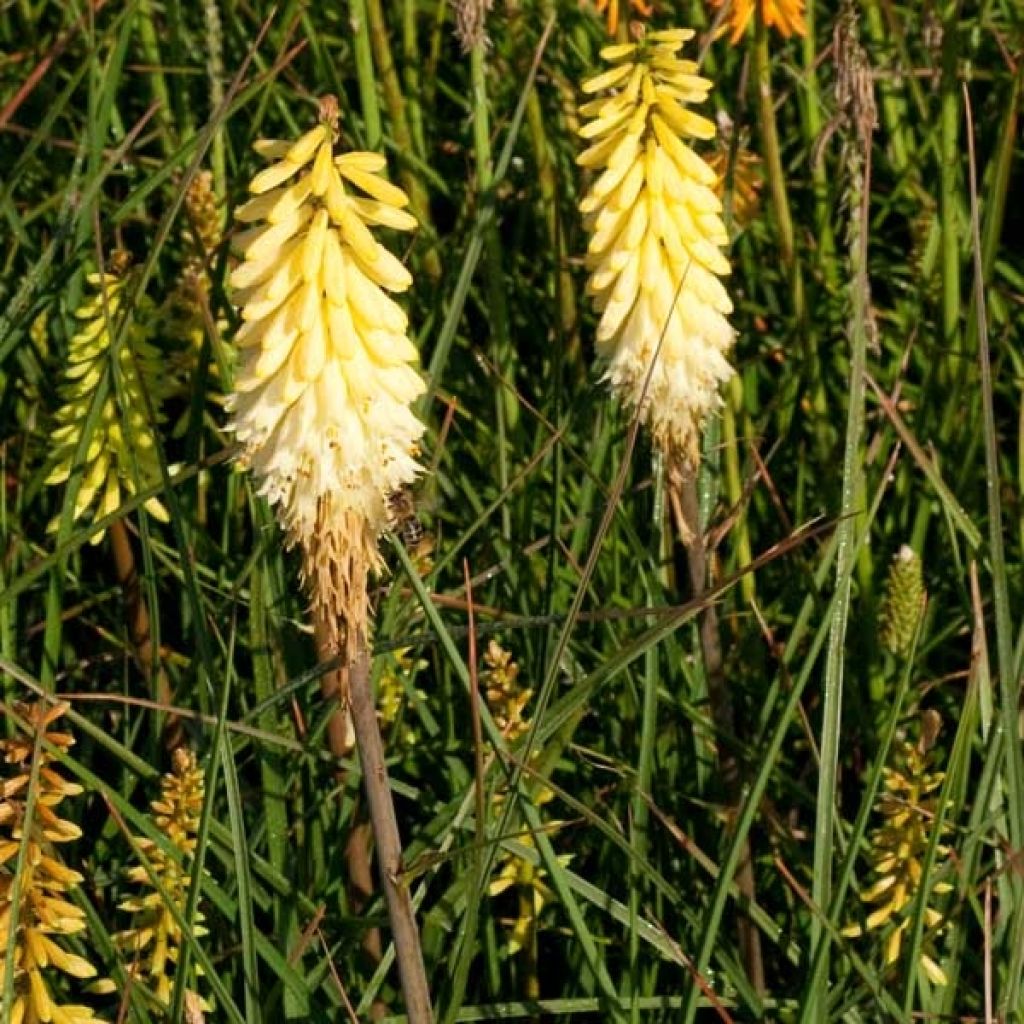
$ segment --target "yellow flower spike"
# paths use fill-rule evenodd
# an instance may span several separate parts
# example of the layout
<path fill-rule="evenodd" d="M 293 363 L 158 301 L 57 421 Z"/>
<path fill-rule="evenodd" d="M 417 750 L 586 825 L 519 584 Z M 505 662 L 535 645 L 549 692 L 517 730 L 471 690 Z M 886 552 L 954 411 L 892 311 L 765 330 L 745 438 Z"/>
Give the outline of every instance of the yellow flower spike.
<path fill-rule="evenodd" d="M 89 1007 L 59 1004 L 51 992 L 46 975 L 56 971 L 73 979 L 94 978 L 97 968 L 85 958 L 68 952 L 61 943 L 64 938 L 85 930 L 84 912 L 59 897 L 84 880 L 81 874 L 61 864 L 54 845 L 78 838 L 82 830 L 60 818 L 56 809 L 66 797 L 81 794 L 81 787 L 66 781 L 59 774 L 58 763 L 48 746 L 66 753 L 75 742 L 71 735 L 50 728 L 67 711 L 68 704 L 45 705 L 39 703 L 15 705 L 16 716 L 28 729 L 0 742 L 4 762 L 13 767 L 16 774 L 4 782 L 0 802 L 0 828 L 9 834 L 0 840 L 0 947 L 7 948 L 12 919 L 13 864 L 23 840 L 27 845 L 21 878 L 15 937 L 12 1022 L 72 1021 L 76 1024 L 100 1024 Z M 23 829 L 27 808 L 28 786 L 39 732 L 46 744 L 40 746 L 34 813 L 27 837 Z M 0 986 L 3 982 L 4 965 L 0 962 Z"/>
<path fill-rule="evenodd" d="M 261 492 L 274 506 L 291 543 L 299 543 L 304 553 L 303 576 L 312 593 L 316 618 L 325 625 L 328 643 L 341 653 L 355 653 L 349 645 L 368 631 L 366 577 L 382 566 L 377 540 L 387 527 L 387 499 L 415 479 L 420 470 L 413 455 L 424 428 L 408 406 L 424 389 L 404 312 L 385 293 L 405 291 L 413 282 L 406 268 L 374 238 L 371 225 L 410 230 L 416 221 L 402 209 L 409 203 L 403 191 L 378 176 L 387 164 L 378 153 L 334 153 L 338 104 L 328 97 L 321 105 L 321 123 L 294 143 L 259 143 L 256 151 L 277 163 L 256 175 L 249 190 L 258 197 L 243 207 L 241 219 L 253 226 L 235 238 L 242 261 L 230 276 L 244 324 L 238 338 L 240 360 L 235 391 L 228 401 L 232 430 L 242 446 L 242 461 L 255 472 Z"/>
<path fill-rule="evenodd" d="M 687 108 L 705 99 L 712 84 L 697 74 L 694 62 L 677 58 L 680 47 L 694 35 L 691 29 L 651 32 L 636 46 L 608 46 L 603 53 L 615 66 L 582 83 L 584 94 L 612 93 L 584 104 L 580 113 L 589 120 L 580 131 L 592 144 L 577 160 L 597 174 L 580 205 L 590 237 L 586 262 L 590 275 L 587 288 L 601 317 L 597 331 L 597 349 L 613 392 L 626 407 L 637 410 L 659 446 L 686 464 L 696 464 L 700 431 L 707 417 L 720 406 L 719 385 L 734 373 L 726 358 L 735 338 L 727 319 L 733 305 L 717 278 L 730 272 L 729 262 L 720 250 L 728 241 L 713 188 L 718 177 L 686 140 L 713 138 L 715 124 Z"/>
<path fill-rule="evenodd" d="M 171 771 L 162 777 L 160 797 L 150 803 L 153 823 L 167 838 L 178 853 L 177 858 L 149 839 L 140 838 L 136 841 L 163 890 L 179 911 L 184 913 L 191 879 L 191 858 L 194 853 L 205 788 L 204 773 L 192 751 L 179 747 L 173 753 Z M 145 984 L 158 1003 L 167 1006 L 182 936 L 181 931 L 165 903 L 163 894 L 156 888 L 146 867 L 141 865 L 126 872 L 129 880 L 149 890 L 144 896 L 126 899 L 118 906 L 136 915 L 131 928 L 116 934 L 113 940 L 126 959 L 126 969 L 136 980 Z M 206 933 L 199 913 L 194 934 L 200 936 Z"/>
<path fill-rule="evenodd" d="M 121 319 L 128 258 L 126 253 L 114 252 L 109 274 L 90 274 L 86 280 L 98 295 L 80 306 L 76 315 L 83 324 L 70 343 L 61 394 L 64 402 L 55 419 L 53 464 L 45 482 L 55 486 L 66 482 L 71 475 L 82 434 L 87 425 L 94 391 L 104 372 L 109 374 L 108 389 L 86 452 L 80 486 L 73 509 L 73 520 L 83 519 L 96 502 L 98 506 L 90 518 L 97 519 L 118 508 L 127 497 L 160 481 L 160 470 L 147 402 L 152 406 L 157 426 L 163 421 L 160 406 L 165 390 L 161 353 L 151 344 L 153 311 L 146 297 L 138 297 L 133 320 L 122 333 L 115 368 L 112 344 Z M 155 496 L 143 506 L 158 520 L 167 521 L 167 511 Z M 104 531 L 97 531 L 90 540 L 97 544 Z M 49 527 L 56 530 L 58 518 Z"/>
<path fill-rule="evenodd" d="M 755 14 L 756 5 L 760 6 L 761 16 L 767 28 L 775 28 L 785 39 L 794 35 L 804 37 L 808 31 L 804 20 L 805 0 L 709 0 L 713 8 L 721 8 L 727 1 L 730 5 L 721 31 L 730 33 L 729 43 L 735 46 L 744 35 Z"/>
<path fill-rule="evenodd" d="M 887 966 L 899 960 L 903 936 L 910 922 L 908 913 L 915 903 L 922 884 L 929 885 L 927 899 L 952 891 L 949 882 L 930 882 L 924 878 L 923 861 L 930 843 L 937 809 L 937 798 L 932 794 L 942 783 L 943 773 L 930 771 L 934 744 L 940 725 L 938 714 L 929 710 L 922 717 L 919 742 L 902 742 L 895 751 L 894 764 L 883 769 L 883 791 L 876 808 L 884 820 L 870 835 L 870 858 L 875 881 L 861 893 L 861 901 L 878 906 L 867 917 L 863 926 L 851 925 L 842 934 L 853 937 L 878 929 L 889 928 L 884 938 L 883 961 Z M 946 918 L 931 905 L 926 905 L 924 912 L 927 929 L 920 959 L 920 967 L 934 984 L 945 985 L 945 976 L 931 955 L 934 936 L 946 925 Z M 951 856 L 948 846 L 938 843 L 935 864 L 939 865 Z"/>

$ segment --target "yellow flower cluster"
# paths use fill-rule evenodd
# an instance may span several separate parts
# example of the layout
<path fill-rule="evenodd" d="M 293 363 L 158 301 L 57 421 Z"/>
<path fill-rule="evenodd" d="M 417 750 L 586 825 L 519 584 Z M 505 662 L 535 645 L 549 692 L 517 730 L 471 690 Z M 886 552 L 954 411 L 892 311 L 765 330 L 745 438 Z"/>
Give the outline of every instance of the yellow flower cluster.
<path fill-rule="evenodd" d="M 805 0 L 709 0 L 714 8 L 720 8 L 728 1 L 729 7 L 726 17 L 726 31 L 730 32 L 730 42 L 733 46 L 742 38 L 754 16 L 756 5 L 760 6 L 760 15 L 766 27 L 777 29 L 784 38 L 806 35 L 807 30 L 804 18 Z"/>
<path fill-rule="evenodd" d="M 415 365 L 419 354 L 407 335 L 408 317 L 386 293 L 406 291 L 412 278 L 402 263 L 373 237 L 372 225 L 410 231 L 417 222 L 406 210 L 407 195 L 382 177 L 385 157 L 369 152 L 334 153 L 337 102 L 323 102 L 320 123 L 296 141 L 260 141 L 256 152 L 273 163 L 255 176 L 249 188 L 254 197 L 237 211 L 240 222 L 254 225 L 235 239 L 244 261 L 232 272 L 231 283 L 244 323 L 236 339 L 242 355 L 234 393 L 229 400 L 234 431 L 265 495 L 276 508 L 291 540 L 304 545 L 306 578 L 328 624 L 341 618 L 354 634 L 365 627 L 365 575 L 381 565 L 376 541 L 387 526 L 387 500 L 420 472 L 413 453 L 424 428 L 409 406 L 425 389 Z"/>
<path fill-rule="evenodd" d="M 529 729 L 529 721 L 524 716 L 524 711 L 533 693 L 532 689 L 526 688 L 518 681 L 519 667 L 510 653 L 492 638 L 484 655 L 486 669 L 483 678 L 488 706 L 506 741 L 514 742 Z"/>
<path fill-rule="evenodd" d="M 120 908 L 137 915 L 132 927 L 115 935 L 115 942 L 129 960 L 127 971 L 146 984 L 160 1006 L 169 1006 L 182 939 L 182 932 L 168 906 L 168 899 L 180 913 L 184 914 L 191 877 L 191 865 L 204 797 L 204 774 L 192 751 L 179 747 L 173 752 L 172 771 L 163 776 L 160 798 L 152 802 L 153 820 L 177 852 L 175 857 L 147 838 L 137 838 L 138 845 L 148 864 L 135 866 L 128 873 L 128 880 L 151 891 L 121 902 Z M 206 933 L 200 913 L 193 932 L 198 936 Z M 203 1000 L 197 999 L 193 998 L 206 1012 L 212 1008 Z M 154 876 L 159 882 L 162 892 L 153 883 Z"/>
<path fill-rule="evenodd" d="M 601 54 L 613 67 L 583 83 L 585 94 L 607 94 L 584 104 L 579 112 L 587 120 L 579 133 L 592 144 L 578 157 L 578 164 L 598 172 L 581 205 L 590 237 L 586 262 L 590 273 L 587 289 L 601 315 L 596 338 L 598 354 L 607 361 L 606 377 L 622 403 L 638 410 L 659 444 L 689 463 L 696 462 L 700 430 L 707 415 L 721 404 L 717 386 L 734 372 L 726 357 L 735 339 L 726 317 L 733 306 L 719 278 L 731 269 L 721 249 L 728 241 L 715 188 L 718 176 L 683 139 L 712 139 L 716 126 L 688 108 L 705 100 L 712 83 L 697 74 L 697 63 L 677 57 L 680 47 L 695 34 L 687 29 L 650 32 L 641 43 L 607 46 Z"/>
<path fill-rule="evenodd" d="M 160 481 L 156 441 L 148 407 L 153 407 L 157 423 L 163 422 L 158 410 L 162 395 L 162 369 L 160 352 L 151 344 L 151 306 L 143 296 L 138 300 L 132 321 L 122 333 L 116 355 L 112 341 L 124 311 L 124 293 L 127 282 L 127 254 L 115 253 L 110 273 L 89 275 L 87 280 L 96 293 L 78 308 L 76 315 L 83 324 L 71 340 L 61 393 L 64 401 L 52 437 L 55 464 L 45 482 L 54 485 L 68 481 L 83 434 L 89 425 L 89 413 L 97 387 L 105 373 L 109 373 L 108 389 L 85 449 L 83 474 L 73 511 L 74 520 L 82 518 L 99 497 L 93 517 L 99 519 L 120 508 L 123 493 L 130 496 Z M 168 513 L 155 496 L 143 503 L 148 512 L 164 522 Z M 102 529 L 91 538 L 95 544 L 102 538 Z"/>
<path fill-rule="evenodd" d="M 517 898 L 517 916 L 503 921 L 509 931 L 508 950 L 510 955 L 534 950 L 540 915 L 555 896 L 546 881 L 547 874 L 544 868 L 509 850 L 499 861 L 495 875 L 488 888 L 489 895 L 498 896 L 515 886 Z M 482 679 L 489 709 L 504 738 L 511 743 L 518 739 L 528 731 L 530 723 L 523 713 L 534 692 L 519 682 L 519 666 L 510 652 L 492 638 L 483 657 L 485 668 Z M 538 805 L 548 803 L 554 796 L 549 788 L 541 786 L 533 798 Z M 531 834 L 516 837 L 522 845 L 532 847 L 536 845 Z M 507 797 L 502 790 L 495 797 L 495 803 L 500 805 Z M 560 855 L 559 862 L 568 863 L 571 855 Z"/>
<path fill-rule="evenodd" d="M 845 936 L 855 937 L 874 929 L 888 928 L 883 959 L 887 966 L 898 960 L 910 918 L 904 914 L 911 908 L 923 882 L 922 862 L 931 839 L 937 806 L 937 792 L 944 781 L 944 772 L 931 770 L 931 748 L 939 727 L 938 714 L 928 711 L 923 718 L 920 742 L 903 742 L 897 751 L 896 766 L 884 768 L 884 790 L 876 809 L 884 820 L 870 836 L 870 858 L 876 881 L 860 895 L 864 902 L 875 906 L 862 926 L 853 924 L 842 931 Z M 946 985 L 946 975 L 927 949 L 944 920 L 943 915 L 931 906 L 926 906 L 924 922 L 928 931 L 920 959 L 921 968 L 934 984 Z M 932 882 L 928 896 L 948 893 L 953 887 L 947 882 Z M 937 846 L 936 865 L 949 857 L 949 848 L 941 843 Z"/>
<path fill-rule="evenodd" d="M 6 1020 L 11 1024 L 95 1024 L 98 1020 L 87 1006 L 58 1003 L 45 976 L 51 968 L 75 979 L 94 978 L 97 969 L 83 957 L 67 952 L 59 939 L 82 932 L 86 926 L 85 913 L 65 896 L 83 880 L 82 875 L 64 865 L 54 846 L 81 838 L 79 827 L 61 818 L 56 810 L 65 797 L 80 795 L 82 788 L 60 776 L 54 755 L 41 745 L 35 798 L 29 820 L 29 787 L 37 736 L 55 749 L 65 753 L 75 742 L 71 735 L 50 728 L 67 711 L 67 704 L 15 705 L 16 715 L 28 725 L 28 731 L 0 742 L 5 761 L 16 773 L 3 783 L 0 819 L 0 948 L 6 950 L 12 923 L 13 895 L 16 879 L 13 870 L 23 841 L 26 848 L 22 865 L 15 928 L 13 1006 Z M 0 956 L 0 990 L 4 987 L 6 959 Z"/>
<path fill-rule="evenodd" d="M 417 732 L 409 714 L 404 714 L 408 701 L 406 686 L 418 668 L 425 667 L 426 661 L 413 661 L 408 648 L 401 648 L 387 658 L 386 664 L 379 677 L 377 687 L 377 701 L 378 717 L 383 727 L 390 731 L 389 744 L 404 748 L 413 747 L 417 741 Z M 425 698 L 425 694 L 417 690 L 417 697 Z"/>

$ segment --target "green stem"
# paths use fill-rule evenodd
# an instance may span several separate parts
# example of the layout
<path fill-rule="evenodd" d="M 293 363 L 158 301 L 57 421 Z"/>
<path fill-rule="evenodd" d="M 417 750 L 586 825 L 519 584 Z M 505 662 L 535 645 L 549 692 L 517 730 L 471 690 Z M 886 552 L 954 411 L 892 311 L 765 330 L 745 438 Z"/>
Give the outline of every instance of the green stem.
<path fill-rule="evenodd" d="M 368 149 L 375 150 L 379 148 L 382 136 L 381 121 L 365 0 L 350 0 L 351 21 L 354 32 L 353 46 L 360 99 L 364 123 L 365 144 Z"/>
<path fill-rule="evenodd" d="M 831 617 L 826 658 L 819 777 L 814 838 L 812 897 L 813 905 L 826 911 L 832 898 L 833 857 L 846 643 L 852 577 L 855 566 L 855 543 L 863 513 L 859 503 L 863 497 L 861 440 L 864 426 L 866 356 L 870 310 L 870 289 L 867 267 L 871 165 L 871 127 L 847 141 L 851 214 L 850 249 L 851 360 L 841 506 L 837 531 L 836 598 Z M 809 988 L 810 1009 L 805 1019 L 818 1020 L 824 1012 L 825 987 L 828 977 L 828 948 L 832 937 L 817 913 L 811 920 L 811 957 L 818 971 Z M 850 111 L 855 124 L 867 122 L 861 111 Z"/>
<path fill-rule="evenodd" d="M 493 220 L 485 230 L 486 283 L 495 356 L 500 378 L 495 391 L 495 408 L 497 443 L 497 465 L 500 489 L 504 492 L 508 486 L 507 433 L 509 428 L 514 427 L 518 410 L 514 394 L 509 393 L 506 383 L 511 384 L 514 370 L 509 334 L 507 301 L 503 286 L 504 276 L 500 243 L 496 224 Z M 482 198 L 489 193 L 493 183 L 493 172 L 486 77 L 486 42 L 482 35 L 471 51 L 472 122 L 478 193 Z M 501 508 L 503 538 L 507 544 L 511 542 L 511 508 L 504 502 Z"/>
<path fill-rule="evenodd" d="M 406 158 L 414 153 L 413 138 L 406 113 L 406 106 L 385 23 L 381 0 L 363 0 L 368 22 L 370 44 L 378 72 L 390 122 L 390 133 L 400 158 L 399 179 L 410 199 L 410 208 L 423 228 L 433 237 L 428 196 L 422 182 Z M 436 248 L 430 248 L 423 254 L 423 267 L 432 280 L 439 280 L 441 273 L 440 261 Z"/>

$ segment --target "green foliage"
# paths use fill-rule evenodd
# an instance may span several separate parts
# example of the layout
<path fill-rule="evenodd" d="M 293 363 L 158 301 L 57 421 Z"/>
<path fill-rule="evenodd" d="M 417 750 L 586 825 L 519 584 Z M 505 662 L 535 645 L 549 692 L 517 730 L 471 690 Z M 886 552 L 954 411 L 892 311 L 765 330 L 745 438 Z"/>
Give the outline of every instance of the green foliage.
<path fill-rule="evenodd" d="M 716 11 L 696 0 L 661 0 L 650 23 L 696 27 L 715 114 L 732 121 L 724 183 L 729 222 L 741 150 L 761 156 L 761 205 L 730 230 L 737 373 L 706 436 L 698 488 L 723 665 L 708 666 L 685 549 L 675 539 L 664 465 L 609 397 L 592 360 L 595 319 L 583 297 L 577 84 L 597 67 L 606 24 L 589 3 L 519 0 L 493 5 L 473 52 L 464 54 L 444 0 L 84 4 L 18 0 L 0 8 L 0 202 L 6 233 L 0 268 L 0 669 L 5 707 L 42 692 L 62 695 L 77 745 L 58 760 L 86 793 L 65 809 L 90 839 L 65 852 L 86 879 L 75 896 L 88 924 L 77 951 L 123 986 L 132 967 L 116 939 L 141 836 L 170 863 L 176 850 L 145 813 L 182 738 L 205 767 L 206 792 L 172 925 L 182 938 L 168 1017 L 184 1021 L 193 964 L 218 1022 L 333 1021 L 403 1013 L 383 898 L 365 879 L 366 811 L 357 764 L 327 754 L 328 705 L 294 557 L 248 478 L 232 470 L 218 396 L 231 382 L 230 237 L 218 240 L 256 167 L 255 138 L 292 138 L 312 123 L 320 95 L 337 94 L 346 143 L 384 151 L 422 226 L 403 257 L 415 277 L 406 304 L 428 378 L 419 515 L 435 544 L 431 556 L 413 559 L 396 540 L 376 589 L 375 672 L 387 689 L 389 767 L 438 1020 L 899 1020 L 1024 1014 L 1024 882 L 1015 860 L 1024 843 L 1024 786 L 1019 717 L 1024 615 L 1024 476 L 1021 211 L 1006 200 L 1024 186 L 1019 125 L 1024 20 L 1017 2 L 858 4 L 853 22 L 819 0 L 808 5 L 806 39 L 750 29 L 735 46 L 710 31 Z M 873 879 L 867 839 L 910 713 L 939 713 L 945 728 L 929 759 L 938 818 L 917 855 L 923 881 L 902 912 L 901 954 L 888 964 L 874 933 L 844 937 Z M 76 410 L 73 452 L 53 430 L 95 272 L 121 247 L 135 256 L 122 312 L 102 316 L 117 357 Z M 96 519 L 77 521 L 112 398 L 123 435 L 155 441 Z M 484 656 L 491 638 L 512 654 L 529 726 L 508 737 L 488 712 Z M 545 886 L 530 955 L 510 954 L 507 928 L 526 883 L 489 895 L 507 865 Z M 927 568 L 928 601 L 886 598 L 891 554 L 906 542 Z M 134 400 L 133 332 L 142 330 L 167 378 Z M 719 678 L 729 687 L 735 734 L 721 735 L 708 700 Z M 189 188 L 210 170 L 218 218 L 190 213 Z M 759 935 L 765 989 L 751 981 L 741 922 Z M 850 82 L 871 90 L 878 123 L 858 123 Z M 130 575 L 111 541 L 88 541 L 116 521 L 129 548 Z M 126 1020 L 149 1021 L 155 1005 L 127 988 Z M 119 996 L 91 998 L 103 1019 L 118 1020 Z M 730 753 L 738 766 L 738 803 L 719 766 Z M 61 486 L 43 486 L 59 457 L 69 471 Z M 753 903 L 738 871 L 749 847 Z M 896 646 L 884 622 L 910 622 Z M 923 950 L 948 982 L 920 969 Z"/>

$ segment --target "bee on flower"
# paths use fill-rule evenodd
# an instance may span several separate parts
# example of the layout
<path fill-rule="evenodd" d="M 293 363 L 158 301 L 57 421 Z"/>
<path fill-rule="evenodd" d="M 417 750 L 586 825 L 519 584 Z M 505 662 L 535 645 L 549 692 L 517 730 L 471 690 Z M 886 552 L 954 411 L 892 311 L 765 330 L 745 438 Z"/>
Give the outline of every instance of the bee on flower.
<path fill-rule="evenodd" d="M 371 152 L 336 153 L 338 111 L 336 99 L 323 100 L 319 123 L 295 141 L 259 141 L 254 148 L 271 163 L 250 182 L 252 197 L 236 215 L 248 227 L 235 237 L 242 260 L 229 279 L 244 322 L 235 340 L 241 356 L 233 395 L 229 398 L 230 426 L 242 447 L 242 463 L 251 468 L 292 542 L 304 550 L 303 575 L 313 597 L 314 613 L 336 651 L 351 656 L 368 627 L 367 575 L 382 568 L 378 539 L 388 526 L 388 498 L 414 480 L 420 471 L 414 455 L 424 428 L 409 406 L 424 390 L 405 312 L 388 294 L 407 291 L 413 279 L 401 262 L 373 236 L 374 226 L 409 232 L 416 226 L 404 192 L 384 179 L 385 157 Z"/>
<path fill-rule="evenodd" d="M 715 136 L 715 123 L 689 109 L 705 101 L 712 83 L 698 74 L 697 63 L 677 57 L 678 50 L 695 35 L 691 29 L 650 32 L 638 42 L 608 46 L 600 52 L 612 68 L 583 82 L 583 92 L 596 97 L 579 108 L 586 121 L 579 134 L 591 144 L 576 161 L 595 175 L 580 206 L 590 236 L 586 262 L 590 274 L 587 289 L 600 316 L 595 343 L 613 392 L 626 407 L 637 411 L 656 441 L 676 463 L 692 466 L 697 463 L 699 434 L 708 415 L 720 406 L 719 385 L 734 373 L 727 358 L 735 334 L 727 319 L 733 305 L 720 279 L 731 271 L 722 249 L 728 242 L 715 189 L 719 176 L 691 147 L 689 139 L 709 140 Z"/>

